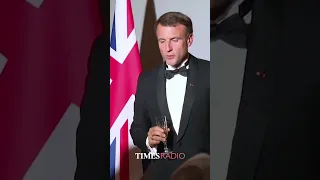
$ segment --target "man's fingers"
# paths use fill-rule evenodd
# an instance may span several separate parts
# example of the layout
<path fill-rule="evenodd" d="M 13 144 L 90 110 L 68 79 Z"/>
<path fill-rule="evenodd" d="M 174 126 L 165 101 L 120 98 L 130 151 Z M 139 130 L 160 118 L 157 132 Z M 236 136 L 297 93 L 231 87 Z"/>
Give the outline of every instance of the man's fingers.
<path fill-rule="evenodd" d="M 163 132 L 165 131 L 161 128 L 157 126 L 156 126 L 152 128 L 152 131 L 156 131 Z"/>
<path fill-rule="evenodd" d="M 159 141 L 165 141 L 165 138 L 160 136 L 154 136 L 153 135 L 152 140 Z"/>
<path fill-rule="evenodd" d="M 166 135 L 164 134 L 164 130 L 161 128 L 157 126 L 150 128 L 148 134 L 149 140 L 149 144 L 153 145 L 157 145 L 161 142 L 166 141 Z M 168 129 L 168 133 L 170 131 L 169 127 Z"/>
<path fill-rule="evenodd" d="M 154 146 L 154 145 L 158 145 L 160 142 L 160 141 L 156 139 L 159 139 L 155 137 L 157 136 L 150 136 L 149 139 L 149 145 Z"/>
<path fill-rule="evenodd" d="M 165 138 L 166 137 L 164 133 L 160 131 L 153 131 L 152 134 L 153 136 L 157 136 Z"/>

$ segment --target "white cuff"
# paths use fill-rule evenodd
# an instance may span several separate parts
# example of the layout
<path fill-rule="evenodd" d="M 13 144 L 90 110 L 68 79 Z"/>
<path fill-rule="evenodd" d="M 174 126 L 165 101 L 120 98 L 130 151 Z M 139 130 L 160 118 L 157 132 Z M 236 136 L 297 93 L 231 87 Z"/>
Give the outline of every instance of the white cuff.
<path fill-rule="evenodd" d="M 154 148 L 150 147 L 149 142 L 148 136 L 146 139 L 146 146 L 148 147 L 149 151 L 149 152 L 153 153 L 157 153 L 157 149 L 155 146 Z"/>

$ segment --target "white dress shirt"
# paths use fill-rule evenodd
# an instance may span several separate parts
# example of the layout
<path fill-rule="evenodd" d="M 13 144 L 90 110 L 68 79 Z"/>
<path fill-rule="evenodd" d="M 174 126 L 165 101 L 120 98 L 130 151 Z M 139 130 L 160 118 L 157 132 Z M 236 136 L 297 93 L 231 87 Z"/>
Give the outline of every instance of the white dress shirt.
<path fill-rule="evenodd" d="M 173 77 L 174 78 L 168 79 L 166 81 L 166 96 L 169 110 L 174 129 L 178 135 L 179 131 L 180 123 L 183 106 L 186 89 L 187 77 L 185 77 L 179 74 L 178 74 Z M 156 153 L 157 151 L 156 147 L 152 148 L 149 145 L 148 137 L 147 136 L 146 143 L 147 147 L 149 148 L 150 152 Z M 177 69 L 173 67 L 168 65 L 167 70 L 174 70 Z M 179 68 L 183 67 L 187 61 L 186 59 L 181 65 Z M 185 68 L 189 69 L 189 65 Z"/>

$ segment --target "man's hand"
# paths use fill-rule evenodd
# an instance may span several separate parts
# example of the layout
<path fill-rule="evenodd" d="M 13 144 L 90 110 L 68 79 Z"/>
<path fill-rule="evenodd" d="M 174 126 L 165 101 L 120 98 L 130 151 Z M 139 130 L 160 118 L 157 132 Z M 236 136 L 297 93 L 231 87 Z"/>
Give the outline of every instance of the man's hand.
<path fill-rule="evenodd" d="M 150 147 L 154 147 L 160 143 L 161 141 L 163 141 L 161 142 L 166 141 L 166 136 L 163 129 L 157 126 L 153 126 L 155 127 L 150 128 L 148 134 L 149 145 Z M 168 133 L 170 131 L 169 127 L 168 129 Z"/>

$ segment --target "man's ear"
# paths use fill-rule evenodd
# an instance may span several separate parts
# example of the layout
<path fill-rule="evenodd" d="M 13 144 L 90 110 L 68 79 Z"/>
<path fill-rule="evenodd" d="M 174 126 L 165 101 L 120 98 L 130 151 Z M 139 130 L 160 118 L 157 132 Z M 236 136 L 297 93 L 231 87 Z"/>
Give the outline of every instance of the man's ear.
<path fill-rule="evenodd" d="M 187 41 L 188 45 L 189 48 L 191 45 L 192 45 L 194 36 L 193 37 L 193 33 L 191 33 L 188 37 Z"/>

